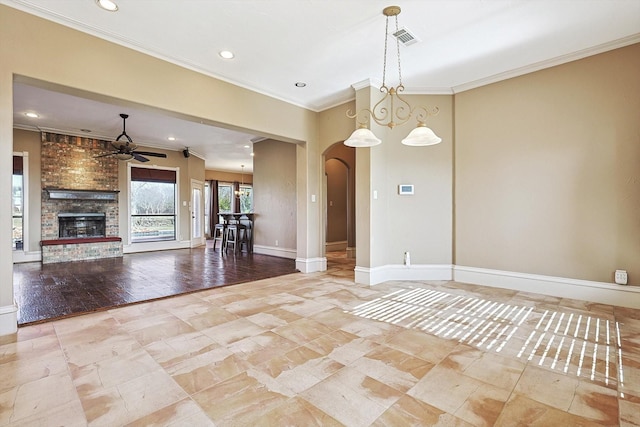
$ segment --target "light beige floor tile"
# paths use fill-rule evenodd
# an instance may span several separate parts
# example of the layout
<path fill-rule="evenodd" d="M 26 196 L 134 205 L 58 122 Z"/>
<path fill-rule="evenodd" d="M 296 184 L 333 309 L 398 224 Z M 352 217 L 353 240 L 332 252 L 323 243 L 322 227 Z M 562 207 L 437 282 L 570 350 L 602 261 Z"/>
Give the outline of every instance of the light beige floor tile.
<path fill-rule="evenodd" d="M 310 319 L 303 318 L 289 323 L 286 325 L 273 329 L 274 332 L 283 337 L 291 341 L 293 341 L 301 345 L 309 342 L 331 332 L 330 328 L 320 323 Z"/>
<path fill-rule="evenodd" d="M 160 365 L 166 369 L 184 360 L 203 354 L 221 347 L 221 345 L 216 342 L 211 338 L 199 332 L 194 332 L 179 335 L 168 339 L 154 342 L 144 348 Z"/>
<path fill-rule="evenodd" d="M 135 330 L 131 331 L 131 335 L 142 345 L 145 346 L 151 343 L 164 339 L 195 331 L 194 328 L 182 320 L 170 314 L 154 318 L 153 320 L 138 321 Z"/>
<path fill-rule="evenodd" d="M 504 357 L 492 352 L 483 352 L 478 359 L 472 361 L 468 367 L 464 370 L 464 374 L 468 376 L 503 389 L 511 391 L 519 380 L 526 365 L 517 359 Z"/>
<path fill-rule="evenodd" d="M 640 426 L 640 402 L 631 402 L 627 400 L 621 399 L 619 401 L 619 413 L 620 425 L 624 427 Z"/>
<path fill-rule="evenodd" d="M 267 330 L 259 326 L 244 318 L 239 318 L 239 319 L 228 322 L 209 328 L 202 330 L 202 333 L 210 337 L 217 342 L 223 345 L 228 345 L 245 338 L 261 334 Z"/>
<path fill-rule="evenodd" d="M 301 316 L 311 316 L 320 312 L 332 309 L 336 306 L 331 304 L 322 302 L 318 302 L 312 299 L 304 299 L 306 300 L 282 304 L 279 307 L 282 309 L 292 312 Z"/>
<path fill-rule="evenodd" d="M 294 397 L 266 414 L 262 417 L 256 420 L 255 427 L 267 427 L 278 426 L 280 427 L 297 426 L 314 427 L 312 426 L 325 427 L 340 427 L 344 425 L 303 399 Z"/>
<path fill-rule="evenodd" d="M 208 308 L 205 312 L 192 314 L 193 315 L 181 314 L 183 320 L 195 330 L 200 331 L 226 323 L 240 318 L 239 316 L 219 307 L 213 306 L 209 304 Z"/>
<path fill-rule="evenodd" d="M 0 410 L 0 420 L 7 422 L 16 422 L 34 416 L 37 418 L 44 417 L 47 412 L 71 402 L 77 401 L 77 397 L 74 386 L 68 373 L 65 372 L 44 377 L 34 381 L 23 384 L 9 393 L 5 392 L 0 398 L 7 406 L 3 406 Z M 11 396 L 11 400 L 7 399 Z"/>
<path fill-rule="evenodd" d="M 605 425 L 614 425 L 618 422 L 619 416 L 618 400 L 616 391 L 585 381 L 580 381 L 568 412 L 577 415 L 599 422 Z"/>
<path fill-rule="evenodd" d="M 60 340 L 66 357 L 68 362 L 76 366 L 83 366 L 100 362 L 115 356 L 124 355 L 141 350 L 142 346 L 130 335 L 120 330 L 114 329 L 111 334 L 105 333 L 97 333 L 92 339 L 79 339 L 76 337 L 63 336 Z"/>
<path fill-rule="evenodd" d="M 326 310 L 311 316 L 310 315 L 310 319 L 317 321 L 333 329 L 339 329 L 344 326 L 349 324 L 358 318 L 352 314 L 348 313 L 344 310 L 340 308 L 331 308 L 333 309 Z"/>
<path fill-rule="evenodd" d="M 49 354 L 55 355 L 59 353 L 60 349 L 60 344 L 56 334 L 45 334 L 47 335 L 38 336 L 31 339 L 7 343 L 0 345 L 0 365 L 9 362 L 14 362 L 18 360 L 24 361 L 35 358 L 47 358 Z"/>
<path fill-rule="evenodd" d="M 76 399 L 67 403 L 55 406 L 45 411 L 40 411 L 34 412 L 28 417 L 6 424 L 6 427 L 31 427 L 54 426 L 77 427 L 87 427 L 87 421 L 81 403 Z"/>
<path fill-rule="evenodd" d="M 256 367 L 255 369 L 263 372 L 288 389 L 296 393 L 300 393 L 318 383 L 332 374 L 341 369 L 344 365 L 324 357 L 320 354 L 305 346 L 301 346 L 287 352 L 281 356 L 276 357 Z"/>
<path fill-rule="evenodd" d="M 374 321 L 360 318 L 352 322 L 341 327 L 342 330 L 377 343 L 385 343 L 399 333 L 401 333 L 407 329 L 383 322 Z"/>
<path fill-rule="evenodd" d="M 402 392 L 406 392 L 414 386 L 434 365 L 426 361 L 386 346 L 380 345 L 362 357 L 352 362 L 349 366 L 356 369 L 362 373 Z"/>
<path fill-rule="evenodd" d="M 529 398 L 564 411 L 568 411 L 579 383 L 579 380 L 574 377 L 568 376 L 545 370 L 534 366 L 528 365 L 525 369 L 515 388 L 516 392 Z"/>
<path fill-rule="evenodd" d="M 302 393 L 301 397 L 342 423 L 351 426 L 368 426 L 373 422 L 402 396 L 400 392 L 349 367 L 345 367 L 330 377 Z"/>
<path fill-rule="evenodd" d="M 489 427 L 493 426 L 504 406 L 511 394 L 511 390 L 506 390 L 484 383 L 472 392 L 460 408 L 453 412 L 455 416 L 466 421 L 475 426 L 482 426 Z"/>
<path fill-rule="evenodd" d="M 506 404 L 494 425 L 496 427 L 530 426 L 535 427 L 566 426 L 595 427 L 602 427 L 602 424 L 594 422 L 585 418 L 562 411 L 518 394 L 514 394 Z"/>
<path fill-rule="evenodd" d="M 456 417 L 405 394 L 393 405 L 380 416 L 372 425 L 376 427 L 395 427 L 399 426 L 408 427 L 435 426 L 460 427 L 471 427 L 472 425 Z"/>
<path fill-rule="evenodd" d="M 430 370 L 414 387 L 407 392 L 407 394 L 435 407 L 452 414 L 465 403 L 470 396 L 484 384 L 480 381 L 466 376 L 461 373 L 451 369 L 437 365 Z"/>
<path fill-rule="evenodd" d="M 214 425 L 212 421 L 208 419 L 200 407 L 194 402 L 190 398 L 186 398 L 155 411 L 136 420 L 128 424 L 127 427 L 149 427 L 156 426 L 158 427 L 179 424 L 188 425 L 183 423 L 191 422 L 197 418 L 201 422 L 198 424 L 189 424 L 192 426 L 198 425 L 199 426 Z M 209 424 L 205 424 L 207 420 Z"/>
<path fill-rule="evenodd" d="M 244 339 L 229 346 L 230 349 L 239 357 L 245 360 L 255 367 L 299 346 L 300 345 L 283 337 L 271 331 L 268 331 L 261 334 Z"/>
<path fill-rule="evenodd" d="M 178 384 L 190 395 L 191 395 L 223 381 L 245 371 L 249 366 L 249 364 L 234 354 L 228 349 L 224 347 L 220 347 L 211 351 L 204 353 L 192 358 L 186 359 L 168 368 L 167 371 Z"/>
<path fill-rule="evenodd" d="M 82 366 L 77 366 L 70 364 L 70 371 L 75 385 L 80 396 L 88 395 L 105 388 L 110 388 L 148 374 L 161 368 L 157 363 L 145 350 L 141 349 L 136 351 L 120 355 L 91 364 Z"/>
<path fill-rule="evenodd" d="M 123 425 L 160 410 L 163 408 L 187 397 L 186 393 L 175 383 L 167 373 L 162 370 L 158 370 L 110 388 L 105 388 L 81 397 L 83 407 L 90 425 L 108 426 Z"/>
<path fill-rule="evenodd" d="M 44 378 L 67 372 L 67 364 L 62 350 L 55 350 L 45 354 L 46 357 L 22 358 L 5 363 L 0 364 L 0 394 L 15 387 Z"/>
<path fill-rule="evenodd" d="M 194 395 L 192 399 L 199 404 L 217 426 L 249 426 L 254 425 L 269 412 L 287 401 L 288 397 L 268 389 L 265 385 L 245 373 L 241 373 Z"/>
<path fill-rule="evenodd" d="M 405 329 L 393 335 L 386 344 L 411 355 L 417 356 L 432 363 L 437 364 L 443 359 L 458 345 L 457 341 L 443 339 L 423 332 L 418 330 L 409 329 Z"/>
<path fill-rule="evenodd" d="M 36 324 L 18 328 L 17 333 L 1 336 L 0 337 L 0 346 L 7 344 L 16 343 L 55 334 L 55 330 L 52 322 L 48 323 Z"/>

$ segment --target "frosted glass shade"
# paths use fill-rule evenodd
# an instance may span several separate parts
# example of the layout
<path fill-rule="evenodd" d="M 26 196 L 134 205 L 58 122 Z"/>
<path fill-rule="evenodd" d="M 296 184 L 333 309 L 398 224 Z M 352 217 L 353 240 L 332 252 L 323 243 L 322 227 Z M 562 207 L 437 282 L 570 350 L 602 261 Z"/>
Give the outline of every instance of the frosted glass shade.
<path fill-rule="evenodd" d="M 344 145 L 352 147 L 371 147 L 380 144 L 382 141 L 376 137 L 370 129 L 363 127 L 359 127 L 361 128 L 356 129 L 348 139 L 344 141 Z"/>
<path fill-rule="evenodd" d="M 414 146 L 423 146 L 434 145 L 439 143 L 443 140 L 435 134 L 432 130 L 425 125 L 421 123 L 414 129 L 410 133 L 406 138 L 401 141 L 403 145 Z"/>

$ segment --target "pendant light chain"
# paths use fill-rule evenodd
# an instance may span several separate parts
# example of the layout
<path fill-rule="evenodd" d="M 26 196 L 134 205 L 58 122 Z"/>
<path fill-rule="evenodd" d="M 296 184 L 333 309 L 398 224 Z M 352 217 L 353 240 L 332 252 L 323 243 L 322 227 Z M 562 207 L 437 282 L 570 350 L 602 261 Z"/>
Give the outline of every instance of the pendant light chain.
<path fill-rule="evenodd" d="M 386 70 L 387 60 L 388 32 L 388 24 L 389 18 L 387 15 L 386 19 L 385 30 L 385 37 L 384 52 L 383 69 L 383 73 L 382 86 L 386 88 Z"/>
<path fill-rule="evenodd" d="M 403 87 L 402 82 L 401 66 L 400 53 L 400 44 L 399 37 L 396 37 L 397 61 L 398 59 L 398 70 L 399 86 L 397 87 Z M 395 19 L 396 35 L 399 31 L 398 22 L 398 15 L 395 15 Z"/>

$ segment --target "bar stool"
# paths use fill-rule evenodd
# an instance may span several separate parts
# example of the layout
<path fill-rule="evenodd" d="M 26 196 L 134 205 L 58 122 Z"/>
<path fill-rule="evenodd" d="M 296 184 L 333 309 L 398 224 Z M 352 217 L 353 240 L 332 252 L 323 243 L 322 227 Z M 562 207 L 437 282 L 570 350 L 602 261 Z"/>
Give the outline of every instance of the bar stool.
<path fill-rule="evenodd" d="M 214 229 L 213 248 L 214 253 L 216 250 L 216 246 L 217 242 L 221 242 L 219 248 L 221 253 L 225 247 L 225 235 L 226 231 L 225 228 L 226 228 L 224 224 L 216 224 Z"/>
<path fill-rule="evenodd" d="M 225 248 L 225 254 L 231 248 L 234 254 L 240 250 L 243 243 L 247 244 L 246 235 L 246 226 L 239 224 L 229 224 L 226 228 L 224 248 Z"/>
<path fill-rule="evenodd" d="M 238 247 L 240 252 L 244 251 L 243 250 L 243 246 L 247 253 L 251 253 L 252 251 L 250 243 L 249 234 L 249 229 L 246 225 L 241 225 L 238 231 L 239 238 L 238 241 Z"/>

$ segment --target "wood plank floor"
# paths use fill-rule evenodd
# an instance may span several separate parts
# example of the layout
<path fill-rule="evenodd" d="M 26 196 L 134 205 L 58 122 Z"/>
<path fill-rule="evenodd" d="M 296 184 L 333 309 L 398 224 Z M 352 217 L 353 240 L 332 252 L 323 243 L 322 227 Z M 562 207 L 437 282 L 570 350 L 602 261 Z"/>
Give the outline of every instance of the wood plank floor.
<path fill-rule="evenodd" d="M 273 277 L 297 272 L 294 260 L 263 255 L 242 253 L 235 256 L 222 256 L 208 247 L 132 254 L 118 258 L 50 264 L 28 263 L 14 265 L 14 297 L 18 306 L 18 324 L 23 325 L 67 317 L 129 304 L 177 295 L 195 291 Z"/>

